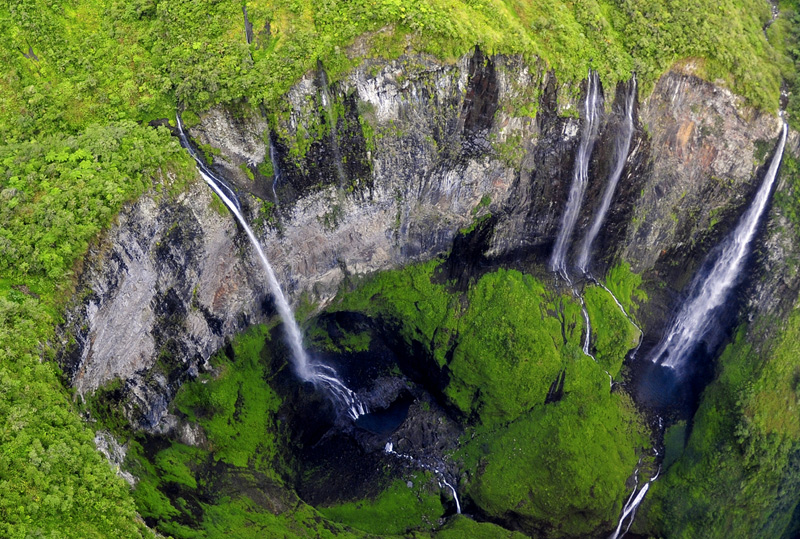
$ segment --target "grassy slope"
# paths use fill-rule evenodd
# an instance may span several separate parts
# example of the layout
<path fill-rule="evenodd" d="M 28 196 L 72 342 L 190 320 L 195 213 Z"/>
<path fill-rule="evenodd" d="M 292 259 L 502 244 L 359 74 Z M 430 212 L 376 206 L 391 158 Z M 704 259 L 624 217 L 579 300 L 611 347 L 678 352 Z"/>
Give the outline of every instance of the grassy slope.
<path fill-rule="evenodd" d="M 352 502 L 321 509 L 321 513 L 330 519 L 372 534 L 389 535 L 402 535 L 412 530 L 427 527 L 436 527 L 438 520 L 444 513 L 439 494 L 439 489 L 431 474 L 424 475 L 420 474 L 412 480 L 413 487 L 407 486 L 407 480 L 397 480 L 386 489 L 374 500 Z"/>

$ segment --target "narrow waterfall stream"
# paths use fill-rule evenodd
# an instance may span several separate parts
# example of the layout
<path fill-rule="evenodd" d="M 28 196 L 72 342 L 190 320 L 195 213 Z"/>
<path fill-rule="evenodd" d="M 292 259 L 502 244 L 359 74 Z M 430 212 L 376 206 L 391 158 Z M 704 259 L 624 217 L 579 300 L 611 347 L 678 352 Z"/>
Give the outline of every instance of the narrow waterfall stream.
<path fill-rule="evenodd" d="M 580 302 L 582 313 L 585 323 L 585 332 L 582 347 L 583 354 L 599 364 L 596 357 L 590 352 L 592 327 L 587 307 L 583 297 L 573 286 L 573 294 Z M 603 369 L 606 374 L 608 375 L 610 383 L 610 388 L 613 388 L 614 381 L 612 375 L 607 370 Z"/>
<path fill-rule="evenodd" d="M 217 177 L 203 162 L 193 149 L 184 131 L 180 115 L 177 114 L 177 125 L 180 141 L 193 158 L 202 177 L 233 214 L 246 233 L 264 268 L 270 290 L 283 323 L 288 343 L 290 347 L 295 371 L 299 378 L 325 388 L 334 399 L 347 410 L 348 415 L 354 420 L 368 412 L 367 406 L 339 379 L 335 370 L 329 366 L 311 362 L 302 344 L 302 335 L 291 308 L 282 290 L 272 267 L 255 235 L 242 215 L 240 203 L 234 193 L 221 178 Z"/>
<path fill-rule="evenodd" d="M 574 296 L 579 299 L 586 326 L 586 331 L 582 347 L 584 354 L 596 361 L 596 359 L 590 352 L 591 326 L 589 316 L 583 299 L 572 284 L 566 265 L 566 254 L 571 236 L 576 223 L 588 181 L 588 168 L 592 150 L 598 129 L 598 120 L 602 103 L 602 97 L 599 90 L 599 78 L 596 72 L 589 70 L 587 82 L 587 92 L 584 104 L 584 120 L 573 172 L 573 181 L 550 262 L 550 270 L 557 273 L 572 287 Z"/>
<path fill-rule="evenodd" d="M 457 514 L 461 514 L 461 507 L 457 492 L 455 488 L 446 478 L 442 462 L 429 463 L 420 461 L 412 456 L 395 451 L 392 442 L 387 442 L 384 448 L 384 452 L 395 456 L 406 461 L 415 463 L 419 468 L 431 471 L 435 474 L 438 480 L 440 488 L 448 488 L 453 495 L 456 506 Z"/>
<path fill-rule="evenodd" d="M 626 162 L 634 130 L 634 121 L 633 114 L 636 97 L 636 79 L 634 75 L 629 82 L 625 102 L 625 120 L 622 124 L 615 141 L 615 165 L 609 176 L 600 206 L 595 214 L 590 228 L 585 235 L 581 244 L 577 265 L 582 272 L 586 273 L 591 259 L 591 249 L 594 241 L 599 233 L 611 204 L 616 187 L 621 176 Z"/>
<path fill-rule="evenodd" d="M 550 262 L 551 271 L 560 273 L 567 279 L 566 256 L 568 245 L 578 218 L 580 208 L 588 181 L 588 167 L 598 128 L 602 105 L 602 97 L 599 87 L 599 78 L 596 72 L 590 70 L 588 77 L 587 93 L 584 105 L 584 118 L 580 141 L 573 171 L 573 179 L 567 203 Z"/>
<path fill-rule="evenodd" d="M 274 202 L 277 206 L 279 203 L 277 192 L 277 187 L 280 183 L 281 177 L 281 172 L 275 148 L 271 137 L 267 137 L 269 141 L 269 155 L 273 170 L 272 192 L 274 197 Z"/>
<path fill-rule="evenodd" d="M 629 531 L 634 519 L 636 510 L 643 500 L 651 485 L 660 475 L 660 470 L 647 482 L 637 491 L 639 483 L 639 473 L 637 468 L 634 472 L 635 482 L 634 487 L 621 512 L 618 524 L 614 532 L 609 537 L 609 539 L 618 539 L 623 536 Z M 627 519 L 628 521 L 626 528 L 622 532 L 622 527 Z"/>
<path fill-rule="evenodd" d="M 712 250 L 702 267 L 710 267 L 710 270 L 699 272 L 693 282 L 686 300 L 672 321 L 667 332 L 650 357 L 651 361 L 679 371 L 697 346 L 713 327 L 716 321 L 713 311 L 722 306 L 728 298 L 730 291 L 739 281 L 744 262 L 750 251 L 750 244 L 756 232 L 759 221 L 766 208 L 782 157 L 787 135 L 788 127 L 784 124 L 781 137 L 765 177 L 751 205 L 741 218 L 737 226 L 721 245 L 721 249 Z"/>

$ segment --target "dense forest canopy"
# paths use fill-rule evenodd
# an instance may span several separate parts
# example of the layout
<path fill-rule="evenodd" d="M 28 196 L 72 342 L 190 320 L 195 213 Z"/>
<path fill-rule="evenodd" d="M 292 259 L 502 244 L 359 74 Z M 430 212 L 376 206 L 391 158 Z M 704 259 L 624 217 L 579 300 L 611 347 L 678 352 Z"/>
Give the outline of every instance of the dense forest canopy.
<path fill-rule="evenodd" d="M 780 2 L 780 14 L 774 22 L 771 5 L 763 0 L 603 0 L 534 2 L 526 0 L 373 0 L 303 2 L 299 0 L 13 0 L 0 7 L 0 163 L 0 491 L 0 536 L 25 537 L 30 529 L 57 536 L 96 537 L 151 535 L 139 519 L 127 485 L 117 477 L 94 448 L 92 426 L 80 419 L 75 401 L 52 363 L 52 338 L 86 251 L 125 203 L 149 190 L 175 192 L 195 177 L 192 163 L 166 129 L 150 127 L 148 121 L 173 117 L 178 107 L 197 114 L 216 104 L 261 103 L 272 118 L 285 112 L 281 98 L 300 77 L 321 62 L 333 82 L 365 58 L 423 54 L 450 62 L 478 46 L 486 53 L 522 55 L 531 66 L 553 70 L 567 93 L 576 93 L 589 68 L 597 70 L 607 85 L 637 74 L 645 97 L 659 76 L 676 63 L 743 96 L 747 103 L 772 114 L 778 110 L 781 88 L 797 88 L 796 62 L 800 61 L 800 16 L 794 2 Z M 790 120 L 796 125 L 795 110 L 800 110 L 794 91 L 789 101 Z M 243 7 L 252 26 L 252 44 L 247 42 Z M 739 343 L 733 353 L 744 358 L 749 352 Z M 782 343 L 782 353 L 789 353 L 791 343 Z"/>
<path fill-rule="evenodd" d="M 737 0 L 689 2 L 681 0 L 592 0 L 584 2 L 470 1 L 437 0 L 421 3 L 392 0 L 307 3 L 294 1 L 195 1 L 163 2 L 144 0 L 129 2 L 79 0 L 68 2 L 32 0 L 13 2 L 0 13 L 0 53 L 4 66 L 0 123 L 4 140 L 11 142 L 54 131 L 75 132 L 92 123 L 129 119 L 140 121 L 170 116 L 176 103 L 199 112 L 216 103 L 247 99 L 265 102 L 272 113 L 280 109 L 280 98 L 297 78 L 321 61 L 333 79 L 368 56 L 395 57 L 407 52 L 427 53 L 449 61 L 478 46 L 488 53 L 522 54 L 533 63 L 542 61 L 566 84 L 584 79 L 589 68 L 598 70 L 605 84 L 628 78 L 635 70 L 646 89 L 675 61 L 692 61 L 698 75 L 722 82 L 757 106 L 776 111 L 781 81 L 793 81 L 792 59 L 795 51 L 792 6 L 773 24 L 769 2 L 761 0 Z M 252 44 L 246 42 L 243 6 L 252 25 Z"/>

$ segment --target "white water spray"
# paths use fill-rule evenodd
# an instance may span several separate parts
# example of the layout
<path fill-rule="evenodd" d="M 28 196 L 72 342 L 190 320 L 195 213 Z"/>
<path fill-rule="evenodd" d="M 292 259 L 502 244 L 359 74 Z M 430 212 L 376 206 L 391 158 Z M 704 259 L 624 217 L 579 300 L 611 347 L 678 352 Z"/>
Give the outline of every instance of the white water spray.
<path fill-rule="evenodd" d="M 651 485 L 660 475 L 660 468 L 654 477 L 653 477 L 646 483 L 642 487 L 637 494 L 638 482 L 638 468 L 634 471 L 635 479 L 635 484 L 630 496 L 625 503 L 617 526 L 615 530 L 608 539 L 619 539 L 629 531 L 634 519 L 636 510 L 643 500 Z M 629 517 L 627 528 L 622 532 L 622 527 Z M 620 535 L 621 530 L 623 535 Z"/>
<path fill-rule="evenodd" d="M 253 232 L 242 215 L 239 202 L 232 190 L 206 166 L 192 148 L 184 131 L 180 115 L 177 115 L 177 125 L 180 139 L 182 144 L 194 159 L 202 178 L 220 198 L 232 213 L 245 231 L 264 268 L 270 290 L 283 323 L 288 343 L 291 349 L 295 372 L 303 380 L 325 387 L 336 400 L 347 409 L 348 414 L 353 420 L 368 412 L 366 405 L 361 402 L 357 395 L 343 384 L 338 378 L 335 370 L 331 367 L 310 362 L 307 354 L 302 345 L 302 335 L 291 308 L 282 290 L 271 265 Z"/>
<path fill-rule="evenodd" d="M 582 272 L 586 273 L 591 259 L 591 247 L 599 232 L 612 201 L 616 187 L 624 169 L 634 130 L 633 110 L 636 99 L 636 79 L 634 75 L 629 83 L 629 87 L 625 102 L 625 120 L 619 132 L 615 142 L 615 166 L 609 177 L 600 207 L 595 215 L 590 228 L 583 239 L 579 253 L 578 266 Z"/>
<path fill-rule="evenodd" d="M 566 264 L 566 251 L 576 223 L 588 180 L 588 167 L 598 128 L 598 122 L 602 100 L 599 90 L 599 79 L 597 73 L 589 70 L 587 93 L 584 106 L 584 121 L 573 173 L 573 181 L 550 263 L 551 271 L 561 273 L 566 279 L 567 275 Z"/>
<path fill-rule="evenodd" d="M 750 251 L 749 247 L 757 229 L 758 222 L 766 207 L 769 197 L 781 160 L 786 140 L 788 127 L 785 123 L 779 143 L 766 175 L 751 205 L 745 213 L 731 235 L 727 239 L 713 267 L 705 276 L 699 275 L 695 278 L 688 298 L 674 319 L 667 333 L 651 357 L 651 361 L 660 363 L 674 369 L 682 366 L 687 357 L 707 333 L 714 322 L 712 312 L 724 303 L 729 293 L 739 279 L 743 263 Z"/>
<path fill-rule="evenodd" d="M 457 492 L 453 485 L 447 481 L 443 473 L 439 468 L 438 464 L 433 466 L 420 461 L 419 459 L 415 460 L 413 456 L 400 453 L 394 450 L 393 443 L 390 441 L 385 444 L 384 452 L 406 460 L 410 462 L 416 462 L 418 467 L 432 471 L 437 476 L 440 488 L 444 488 L 447 487 L 453 495 L 457 510 L 457 514 L 461 514 L 461 507 Z"/>

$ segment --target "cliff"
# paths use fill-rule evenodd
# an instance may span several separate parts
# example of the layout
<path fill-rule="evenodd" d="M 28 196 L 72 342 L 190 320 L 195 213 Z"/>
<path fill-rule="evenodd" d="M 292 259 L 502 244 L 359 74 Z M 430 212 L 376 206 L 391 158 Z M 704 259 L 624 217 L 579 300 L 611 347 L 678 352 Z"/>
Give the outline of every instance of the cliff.
<path fill-rule="evenodd" d="M 290 89 L 283 110 L 264 111 L 252 104 L 212 108 L 190 127 L 189 133 L 238 192 L 245 211 L 293 304 L 305 313 L 319 313 L 343 288 L 364 276 L 448 255 L 448 274 L 463 291 L 496 268 L 511 268 L 532 274 L 555 287 L 545 270 L 572 180 L 575 152 L 580 136 L 581 89 L 560 84 L 549 70 L 533 70 L 517 56 L 487 56 L 477 49 L 451 65 L 423 56 L 405 56 L 393 61 L 368 60 L 331 85 L 321 64 Z M 85 398 L 117 379 L 121 390 L 114 396 L 134 430 L 186 440 L 185 420 L 170 412 L 170 403 L 182 384 L 211 369 L 208 358 L 236 334 L 275 315 L 259 267 L 243 234 L 199 181 L 175 197 L 150 192 L 125 208 L 101 242 L 92 248 L 80 278 L 79 288 L 60 333 L 64 348 L 58 360 L 70 384 Z M 658 339 L 667 319 L 708 252 L 732 229 L 759 185 L 780 130 L 779 118 L 750 108 L 732 93 L 693 76 L 691 64 L 662 75 L 652 92 L 636 102 L 634 135 L 617 192 L 596 246 L 591 272 L 599 278 L 623 262 L 641 277 L 649 300 L 641 302 L 635 313 L 649 342 Z M 749 320 L 784 319 L 794 305 L 800 283 L 791 261 L 800 253 L 793 222 L 774 204 L 759 236 L 760 249 L 748 268 L 751 275 L 740 303 Z M 624 112 L 623 84 L 602 90 L 605 101 L 599 134 L 589 167 L 590 182 L 573 239 L 575 246 L 586 231 L 613 165 L 614 147 Z M 542 525 L 509 513 L 495 518 L 509 526 L 521 525 L 528 533 Z M 776 187 L 779 194 L 794 189 L 786 178 Z M 797 135 L 792 135 L 790 152 L 797 153 Z"/>

